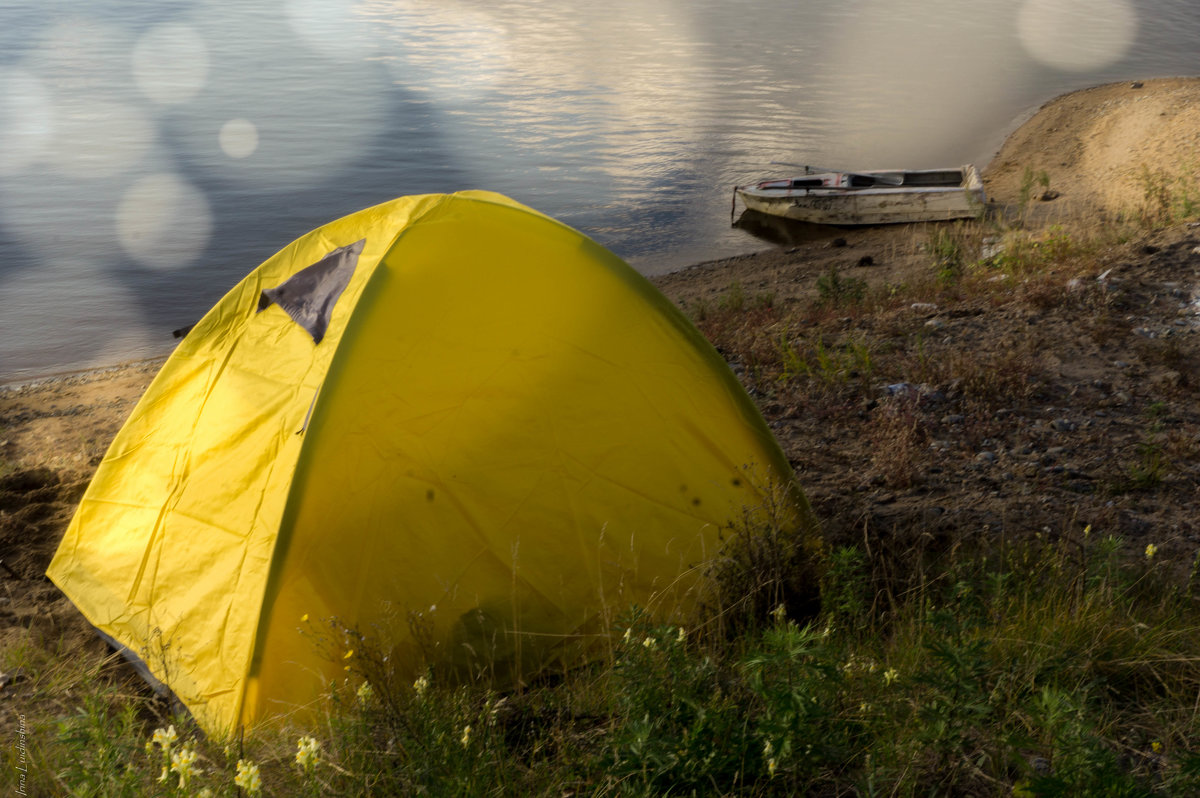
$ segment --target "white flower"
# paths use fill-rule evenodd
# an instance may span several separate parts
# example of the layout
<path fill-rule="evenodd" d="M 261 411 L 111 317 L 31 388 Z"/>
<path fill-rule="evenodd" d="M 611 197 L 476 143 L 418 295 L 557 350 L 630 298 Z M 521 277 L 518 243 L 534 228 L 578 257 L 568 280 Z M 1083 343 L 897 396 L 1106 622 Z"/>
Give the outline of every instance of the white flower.
<path fill-rule="evenodd" d="M 311 773 L 315 767 L 319 760 L 320 743 L 314 738 L 310 736 L 301 736 L 298 741 L 297 751 L 295 757 L 296 763 L 307 773 Z"/>
<path fill-rule="evenodd" d="M 173 743 L 178 739 L 176 731 L 173 725 L 169 725 L 166 729 L 159 728 L 154 731 L 152 738 L 152 743 L 158 745 L 164 749 L 164 751 L 168 751 Z"/>
<path fill-rule="evenodd" d="M 185 747 L 171 756 L 171 770 L 179 775 L 179 789 L 186 789 L 188 782 L 193 775 L 197 775 L 203 772 L 196 762 L 198 755 L 195 749 Z"/>
<path fill-rule="evenodd" d="M 244 790 L 250 795 L 257 795 L 261 791 L 262 785 L 261 778 L 258 766 L 250 760 L 239 760 L 237 764 L 237 774 L 235 778 L 235 785 Z"/>

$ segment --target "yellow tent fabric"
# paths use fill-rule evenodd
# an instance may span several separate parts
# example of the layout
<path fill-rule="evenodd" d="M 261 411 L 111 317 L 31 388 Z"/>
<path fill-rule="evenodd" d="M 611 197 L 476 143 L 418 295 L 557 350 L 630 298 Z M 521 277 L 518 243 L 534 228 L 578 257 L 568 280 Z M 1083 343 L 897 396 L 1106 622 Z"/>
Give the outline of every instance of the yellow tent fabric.
<path fill-rule="evenodd" d="M 221 734 L 311 705 L 342 671 L 341 651 L 320 645 L 301 620 L 331 619 L 369 635 L 387 629 L 393 666 L 413 674 L 428 664 L 489 669 L 514 678 L 553 661 L 569 661 L 606 633 L 612 617 L 636 603 L 669 615 L 696 584 L 698 565 L 717 551 L 718 533 L 782 484 L 791 521 L 811 524 L 807 506 L 768 427 L 718 354 L 665 298 L 625 263 L 576 231 L 496 193 L 404 197 L 342 218 L 301 237 L 251 272 L 199 322 L 164 365 L 102 461 L 47 573 L 96 628 L 134 655 L 185 704 L 207 732 Z M 288 304 L 314 285 L 312 306 Z"/>

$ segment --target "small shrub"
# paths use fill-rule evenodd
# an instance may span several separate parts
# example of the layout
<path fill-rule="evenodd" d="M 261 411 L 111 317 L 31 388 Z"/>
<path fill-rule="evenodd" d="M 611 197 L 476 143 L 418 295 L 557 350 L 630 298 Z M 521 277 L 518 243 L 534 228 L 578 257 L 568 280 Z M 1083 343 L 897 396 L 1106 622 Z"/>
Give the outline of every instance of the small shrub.
<path fill-rule="evenodd" d="M 844 277 L 835 266 L 831 265 L 827 272 L 817 278 L 816 285 L 818 292 L 818 304 L 834 307 L 838 307 L 861 303 L 866 295 L 867 289 L 867 282 L 860 278 Z"/>

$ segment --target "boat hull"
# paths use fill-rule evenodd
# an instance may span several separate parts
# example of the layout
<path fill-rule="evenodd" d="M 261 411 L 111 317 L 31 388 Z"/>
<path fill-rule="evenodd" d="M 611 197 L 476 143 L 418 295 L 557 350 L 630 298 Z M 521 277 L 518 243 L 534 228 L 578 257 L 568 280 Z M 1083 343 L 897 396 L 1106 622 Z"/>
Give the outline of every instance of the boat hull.
<path fill-rule="evenodd" d="M 736 188 L 737 194 L 747 208 L 762 213 L 799 221 L 839 226 L 872 225 L 950 220 L 980 216 L 986 201 L 982 183 L 975 168 L 968 166 L 961 169 L 961 181 L 956 185 L 920 185 L 920 175 L 933 172 L 885 173 L 891 175 L 903 174 L 905 181 L 899 185 L 880 185 L 862 188 L 816 187 L 780 188 L 775 186 L 779 181 Z M 951 170 L 936 170 L 941 175 Z"/>

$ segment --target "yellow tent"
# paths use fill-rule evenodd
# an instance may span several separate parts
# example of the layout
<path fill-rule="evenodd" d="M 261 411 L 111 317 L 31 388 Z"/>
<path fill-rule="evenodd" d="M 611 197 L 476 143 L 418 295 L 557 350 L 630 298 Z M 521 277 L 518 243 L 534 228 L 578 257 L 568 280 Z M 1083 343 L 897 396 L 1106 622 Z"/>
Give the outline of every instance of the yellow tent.
<path fill-rule="evenodd" d="M 459 667 L 488 666 L 511 676 L 576 656 L 607 633 L 609 619 L 635 603 L 669 614 L 696 582 L 697 565 L 716 552 L 718 530 L 763 503 L 772 486 L 792 485 L 789 467 L 761 417 L 717 353 L 667 300 L 626 264 L 581 234 L 498 194 L 467 192 L 402 198 L 352 214 L 303 236 L 262 264 L 220 301 L 183 340 L 149 387 L 98 469 L 47 573 L 92 623 L 170 688 L 209 733 L 223 734 L 312 703 L 342 671 L 344 651 L 322 650 L 301 620 L 332 619 L 369 635 L 387 627 L 394 667 L 412 674 L 432 661 Z M 792 521 L 809 524 L 809 510 L 799 489 L 786 488 Z M 420 612 L 417 635 L 404 621 Z"/>

